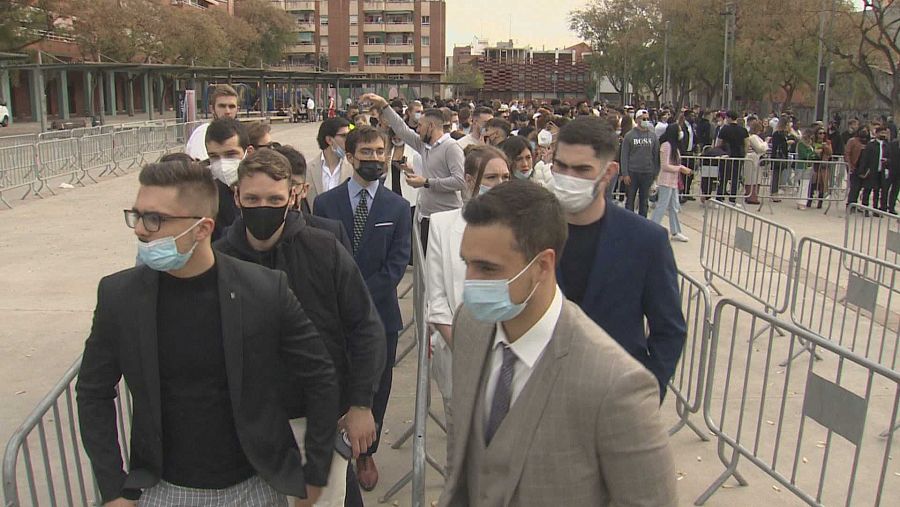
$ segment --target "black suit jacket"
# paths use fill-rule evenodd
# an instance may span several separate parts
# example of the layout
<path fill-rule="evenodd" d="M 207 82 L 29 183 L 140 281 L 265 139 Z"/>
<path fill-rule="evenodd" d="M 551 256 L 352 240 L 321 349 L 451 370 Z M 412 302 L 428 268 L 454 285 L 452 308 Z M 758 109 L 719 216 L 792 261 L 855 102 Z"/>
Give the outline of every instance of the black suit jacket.
<path fill-rule="evenodd" d="M 305 484 L 326 485 L 332 455 L 338 399 L 334 367 L 323 342 L 289 288 L 285 274 L 221 255 L 216 255 L 221 320 L 227 377 L 237 433 L 244 453 L 259 476 L 282 494 L 305 497 Z M 141 265 L 101 279 L 91 333 L 87 340 L 76 388 L 80 430 L 104 503 L 121 496 L 124 489 L 145 489 L 158 483 L 162 473 L 162 432 L 156 313 L 159 273 Z M 308 463 L 304 466 L 285 410 L 280 385 L 286 371 L 304 378 L 310 415 L 306 441 Z M 130 470 L 124 471 L 116 424 L 115 400 L 119 381 L 123 376 L 133 397 L 133 416 L 130 444 Z"/>
<path fill-rule="evenodd" d="M 864 179 L 874 179 L 878 173 L 882 173 L 880 160 L 881 150 L 878 139 L 872 139 L 864 148 L 860 157 L 858 164 L 857 174 Z M 884 142 L 883 155 L 889 159 L 888 165 L 890 166 L 891 151 L 890 142 Z"/>
<path fill-rule="evenodd" d="M 335 220 L 314 215 L 308 212 L 301 212 L 302 216 L 305 220 L 307 225 L 311 227 L 324 230 L 332 233 L 345 248 L 352 254 L 352 246 L 347 232 L 342 222 Z"/>

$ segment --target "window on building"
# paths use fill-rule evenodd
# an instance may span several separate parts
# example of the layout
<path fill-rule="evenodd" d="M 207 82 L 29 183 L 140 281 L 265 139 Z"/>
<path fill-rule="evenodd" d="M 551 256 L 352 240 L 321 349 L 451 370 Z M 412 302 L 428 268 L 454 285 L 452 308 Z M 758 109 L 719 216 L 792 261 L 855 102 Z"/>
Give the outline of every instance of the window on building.
<path fill-rule="evenodd" d="M 421 46 L 426 47 L 430 46 L 430 36 L 422 36 L 421 39 Z"/>
<path fill-rule="evenodd" d="M 349 59 L 349 65 L 352 66 L 358 66 L 359 62 L 359 57 L 357 56 L 350 56 Z"/>
<path fill-rule="evenodd" d="M 373 44 L 384 44 L 384 37 L 381 35 L 369 35 L 366 39 L 366 44 L 372 45 Z"/>
<path fill-rule="evenodd" d="M 381 55 L 366 55 L 366 65 L 381 65 L 382 63 L 382 59 Z"/>
<path fill-rule="evenodd" d="M 355 26 L 358 25 L 358 15 L 354 14 L 353 15 L 349 15 L 350 23 L 351 26 Z"/>
<path fill-rule="evenodd" d="M 320 39 L 320 45 L 323 47 L 327 47 L 329 44 L 329 40 L 328 36 L 322 36 Z"/>
<path fill-rule="evenodd" d="M 320 15 L 320 22 L 321 26 L 327 26 L 328 24 L 328 16 L 326 15 Z"/>
<path fill-rule="evenodd" d="M 429 26 L 430 24 L 430 16 L 422 16 L 422 23 L 420 23 L 424 26 Z"/>
<path fill-rule="evenodd" d="M 422 56 L 424 57 L 421 57 L 421 66 L 424 67 L 430 67 L 430 57 L 426 56 Z"/>
<path fill-rule="evenodd" d="M 303 45 L 313 44 L 313 40 L 314 32 L 299 32 L 297 35 L 297 43 Z"/>
<path fill-rule="evenodd" d="M 404 57 L 400 56 L 392 56 L 388 58 L 387 64 L 390 66 L 399 66 L 404 65 L 405 62 Z"/>
<path fill-rule="evenodd" d="M 352 47 L 357 47 L 359 44 L 358 36 L 350 36 L 349 41 L 349 45 Z"/>
<path fill-rule="evenodd" d="M 371 23 L 378 24 L 383 23 L 383 16 L 379 14 L 369 14 L 365 15 L 365 23 Z"/>

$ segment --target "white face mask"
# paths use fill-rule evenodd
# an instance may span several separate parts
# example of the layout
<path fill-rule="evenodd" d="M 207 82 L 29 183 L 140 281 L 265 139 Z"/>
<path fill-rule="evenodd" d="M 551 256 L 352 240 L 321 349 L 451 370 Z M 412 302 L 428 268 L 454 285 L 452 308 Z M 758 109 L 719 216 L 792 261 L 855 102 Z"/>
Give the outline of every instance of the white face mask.
<path fill-rule="evenodd" d="M 228 186 L 234 185 L 238 180 L 238 167 L 243 159 L 237 158 L 219 158 L 210 160 L 210 169 L 214 177 Z"/>
<path fill-rule="evenodd" d="M 552 177 L 548 186 L 548 188 L 556 197 L 565 211 L 569 213 L 578 213 L 582 211 L 592 204 L 596 197 L 596 191 L 598 180 L 592 180 L 574 177 L 557 173 L 552 173 Z"/>

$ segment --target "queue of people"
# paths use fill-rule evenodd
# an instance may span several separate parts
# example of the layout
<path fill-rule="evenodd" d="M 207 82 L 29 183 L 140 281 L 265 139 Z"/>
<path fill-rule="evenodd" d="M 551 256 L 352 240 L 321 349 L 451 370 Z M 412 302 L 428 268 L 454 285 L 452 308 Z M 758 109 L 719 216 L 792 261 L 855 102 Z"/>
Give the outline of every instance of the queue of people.
<path fill-rule="evenodd" d="M 683 241 L 677 218 L 680 187 L 693 170 L 680 157 L 702 143 L 703 128 L 671 116 L 659 140 L 641 113 L 634 131 L 629 114 L 589 104 L 480 103 L 425 100 L 407 103 L 367 93 L 359 98 L 360 122 L 330 116 L 318 126 L 318 153 L 305 154 L 272 141 L 268 128 L 241 124 L 225 109 L 203 129 L 204 159 L 193 148 L 141 168 L 136 200 L 123 216 L 137 237 L 138 265 L 103 279 L 76 389 L 82 437 L 106 505 L 358 506 L 380 480 L 376 459 L 391 391 L 401 317 L 396 291 L 411 259 L 412 227 L 420 227 L 433 367 L 448 423 L 447 477 L 439 505 L 677 505 L 675 467 L 659 408 L 687 337 L 670 237 Z M 119 449 L 113 402 L 122 377 L 132 392 L 134 417 L 129 449 Z M 662 191 L 653 222 L 611 202 L 615 186 L 635 187 L 629 201 L 641 211 L 654 178 Z M 213 110 L 237 96 L 223 84 L 214 93 Z M 670 231 L 656 224 L 668 212 Z M 624 157 L 623 137 L 635 148 Z"/>

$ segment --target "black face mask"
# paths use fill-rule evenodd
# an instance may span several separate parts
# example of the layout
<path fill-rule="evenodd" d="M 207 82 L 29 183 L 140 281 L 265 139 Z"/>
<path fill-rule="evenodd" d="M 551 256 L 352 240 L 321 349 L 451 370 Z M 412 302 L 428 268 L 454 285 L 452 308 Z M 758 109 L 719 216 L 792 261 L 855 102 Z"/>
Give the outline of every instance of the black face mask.
<path fill-rule="evenodd" d="M 429 132 L 421 136 L 421 140 L 427 145 L 431 145 L 432 142 L 431 133 Z"/>
<path fill-rule="evenodd" d="M 241 208 L 241 212 L 245 226 L 252 236 L 261 241 L 269 240 L 285 221 L 287 209 L 287 205 L 280 207 L 247 207 Z"/>
<path fill-rule="evenodd" d="M 356 170 L 360 177 L 367 181 L 371 182 L 380 178 L 384 170 L 384 163 L 374 160 L 360 160 L 359 166 Z"/>

